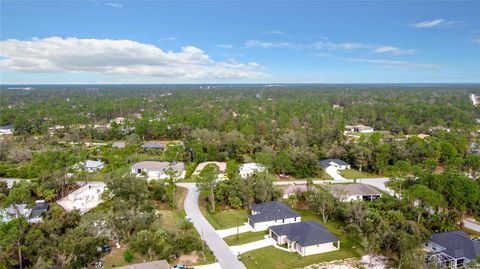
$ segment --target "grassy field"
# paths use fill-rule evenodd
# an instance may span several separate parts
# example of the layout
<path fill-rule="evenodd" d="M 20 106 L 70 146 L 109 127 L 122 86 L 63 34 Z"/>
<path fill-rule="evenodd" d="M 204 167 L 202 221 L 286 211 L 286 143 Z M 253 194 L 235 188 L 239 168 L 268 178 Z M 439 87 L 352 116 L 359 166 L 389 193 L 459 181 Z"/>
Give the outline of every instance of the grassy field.
<path fill-rule="evenodd" d="M 333 234 L 340 238 L 340 250 L 326 253 L 303 257 L 296 253 L 290 253 L 271 247 L 267 247 L 242 254 L 241 257 L 242 262 L 250 269 L 262 268 L 274 268 L 279 269 L 300 268 L 308 265 L 349 258 L 361 257 L 365 253 L 359 242 L 350 240 L 344 235 L 340 229 L 344 225 L 339 222 L 333 221 L 326 224 L 322 223 Z M 303 210 L 295 209 L 302 217 L 302 221 L 306 221 L 313 220 L 321 223 L 320 217 L 308 210 Z"/>
<path fill-rule="evenodd" d="M 216 229 L 223 229 L 232 228 L 237 226 L 237 217 L 238 219 L 238 225 L 240 226 L 244 224 L 247 220 L 247 211 L 242 209 L 243 210 L 232 210 L 220 212 L 213 214 L 208 213 L 204 207 L 202 207 L 202 212 L 205 217 L 212 226 Z"/>
<path fill-rule="evenodd" d="M 104 264 L 104 268 L 112 268 L 126 265 L 128 264 L 124 259 L 124 251 L 127 249 L 123 247 L 119 249 L 115 248 L 112 248 L 112 251 L 107 255 L 102 258 Z M 146 257 L 140 254 L 136 253 L 132 253 L 134 257 L 132 262 L 130 264 L 140 263 L 148 260 L 148 257 Z"/>
<path fill-rule="evenodd" d="M 364 172 L 359 171 L 355 169 L 348 169 L 346 170 L 339 170 L 339 173 L 344 177 L 348 179 L 369 178 L 380 178 L 381 176 L 376 175 Z"/>
<path fill-rule="evenodd" d="M 224 238 L 224 240 L 227 244 L 228 245 L 239 245 L 248 243 L 264 239 L 264 236 L 268 234 L 265 230 L 260 232 L 250 232 L 240 233 L 238 236 L 238 241 L 236 235 L 229 236 Z"/>

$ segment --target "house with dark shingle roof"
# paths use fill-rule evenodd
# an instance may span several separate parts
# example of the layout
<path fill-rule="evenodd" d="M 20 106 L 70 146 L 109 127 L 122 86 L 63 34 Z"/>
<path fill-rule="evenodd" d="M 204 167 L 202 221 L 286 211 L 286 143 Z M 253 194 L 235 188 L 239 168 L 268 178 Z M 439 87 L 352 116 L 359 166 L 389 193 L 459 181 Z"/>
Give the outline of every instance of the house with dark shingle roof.
<path fill-rule="evenodd" d="M 251 227 L 256 231 L 260 231 L 267 230 L 268 227 L 272 226 L 285 224 L 297 222 L 301 222 L 301 216 L 297 213 L 288 207 L 285 203 L 272 201 L 260 204 L 253 205 L 251 210 L 252 214 L 248 218 L 248 222 Z"/>
<path fill-rule="evenodd" d="M 314 221 L 308 221 L 306 222 L 300 222 L 270 227 L 269 230 L 270 237 L 276 241 L 278 245 L 286 245 L 289 250 L 298 252 L 300 255 L 305 256 L 323 253 L 338 250 L 340 249 L 340 239 L 329 232 L 325 227 Z"/>
<path fill-rule="evenodd" d="M 338 159 L 326 159 L 320 161 L 319 164 L 324 170 L 327 168 L 332 166 L 337 168 L 339 170 L 350 169 L 351 165 L 342 160 Z"/>
<path fill-rule="evenodd" d="M 473 240 L 463 231 L 451 231 L 447 232 L 437 233 L 431 236 L 425 245 L 426 249 L 429 253 L 426 260 L 430 263 L 436 263 L 443 267 L 447 267 L 455 269 L 461 267 L 463 267 L 480 256 L 480 242 Z"/>

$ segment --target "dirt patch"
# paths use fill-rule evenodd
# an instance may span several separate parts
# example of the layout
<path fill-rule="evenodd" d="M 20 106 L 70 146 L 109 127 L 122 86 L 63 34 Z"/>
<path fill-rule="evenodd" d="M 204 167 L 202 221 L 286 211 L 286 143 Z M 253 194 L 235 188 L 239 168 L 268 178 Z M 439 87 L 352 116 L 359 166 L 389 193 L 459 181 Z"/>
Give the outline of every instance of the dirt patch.
<path fill-rule="evenodd" d="M 185 254 L 176 259 L 175 262 L 178 264 L 184 264 L 188 266 L 195 264 L 199 264 L 198 263 L 201 259 L 201 254 L 196 251 L 194 251 L 188 254 Z"/>

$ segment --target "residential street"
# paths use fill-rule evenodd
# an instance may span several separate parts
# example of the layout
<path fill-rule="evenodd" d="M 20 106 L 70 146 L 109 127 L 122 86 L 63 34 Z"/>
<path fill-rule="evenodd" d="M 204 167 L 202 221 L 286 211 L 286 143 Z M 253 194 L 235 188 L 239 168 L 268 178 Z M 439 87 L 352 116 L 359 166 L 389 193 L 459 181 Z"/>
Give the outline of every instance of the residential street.
<path fill-rule="evenodd" d="M 191 218 L 195 228 L 203 238 L 218 260 L 220 265 L 224 269 L 246 269 L 246 268 L 231 251 L 223 240 L 205 218 L 199 208 L 198 203 L 199 193 L 195 183 L 177 183 L 177 185 L 189 189 L 184 203 L 184 207 L 187 215 Z"/>

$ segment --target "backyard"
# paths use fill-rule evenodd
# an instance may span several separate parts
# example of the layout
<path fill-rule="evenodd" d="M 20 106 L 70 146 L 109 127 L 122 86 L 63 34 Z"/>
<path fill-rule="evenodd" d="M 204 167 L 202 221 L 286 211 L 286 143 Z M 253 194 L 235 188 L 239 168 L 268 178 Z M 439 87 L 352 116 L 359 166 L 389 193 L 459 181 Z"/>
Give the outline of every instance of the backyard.
<path fill-rule="evenodd" d="M 266 231 L 261 231 L 259 232 L 249 232 L 241 233 L 238 235 L 238 239 L 237 240 L 237 235 L 232 235 L 224 238 L 224 240 L 229 246 L 245 244 L 248 243 L 264 239 L 264 236 L 268 234 Z"/>

